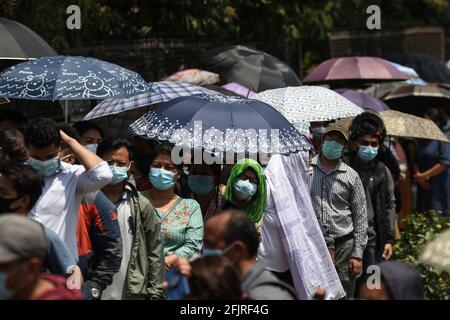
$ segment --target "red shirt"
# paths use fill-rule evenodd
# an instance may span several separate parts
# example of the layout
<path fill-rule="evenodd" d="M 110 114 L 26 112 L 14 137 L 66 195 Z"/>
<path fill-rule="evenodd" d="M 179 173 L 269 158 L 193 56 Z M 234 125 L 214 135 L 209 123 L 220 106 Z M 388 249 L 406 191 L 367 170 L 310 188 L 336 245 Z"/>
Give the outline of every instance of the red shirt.
<path fill-rule="evenodd" d="M 50 282 L 54 287 L 54 289 L 49 290 L 40 296 L 33 300 L 83 300 L 83 295 L 80 290 L 74 290 L 68 289 L 67 284 L 67 279 L 61 276 L 54 275 L 50 274 L 41 274 L 40 279 Z"/>

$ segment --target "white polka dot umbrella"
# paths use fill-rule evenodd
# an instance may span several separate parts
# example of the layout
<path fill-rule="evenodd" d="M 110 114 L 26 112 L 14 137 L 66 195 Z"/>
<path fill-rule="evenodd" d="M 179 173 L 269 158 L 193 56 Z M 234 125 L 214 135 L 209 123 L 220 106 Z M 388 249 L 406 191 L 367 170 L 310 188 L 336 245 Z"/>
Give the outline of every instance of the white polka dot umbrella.
<path fill-rule="evenodd" d="M 328 121 L 357 115 L 365 111 L 349 100 L 337 93 L 324 87 L 314 86 L 301 86 L 297 87 L 289 87 L 264 91 L 257 94 L 253 98 L 264 102 L 272 106 L 285 116 L 302 134 L 309 134 L 309 130 L 310 122 Z"/>

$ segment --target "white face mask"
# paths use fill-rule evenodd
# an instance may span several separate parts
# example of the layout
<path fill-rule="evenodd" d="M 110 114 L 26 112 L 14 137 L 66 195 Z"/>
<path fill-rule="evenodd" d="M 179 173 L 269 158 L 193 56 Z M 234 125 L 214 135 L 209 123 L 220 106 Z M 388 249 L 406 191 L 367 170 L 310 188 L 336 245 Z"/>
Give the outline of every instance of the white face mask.
<path fill-rule="evenodd" d="M 85 148 L 94 153 L 95 155 L 98 147 L 98 144 L 88 144 L 84 146 L 86 147 Z"/>

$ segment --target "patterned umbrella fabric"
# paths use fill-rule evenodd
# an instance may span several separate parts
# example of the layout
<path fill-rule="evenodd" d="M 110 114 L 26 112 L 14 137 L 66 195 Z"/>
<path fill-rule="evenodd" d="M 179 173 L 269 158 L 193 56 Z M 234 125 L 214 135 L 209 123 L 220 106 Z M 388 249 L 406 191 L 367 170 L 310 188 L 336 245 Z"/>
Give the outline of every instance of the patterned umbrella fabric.
<path fill-rule="evenodd" d="M 264 52 L 243 46 L 239 45 L 235 46 L 228 46 L 219 48 L 205 53 L 201 59 L 201 65 L 207 70 L 218 73 L 222 81 L 235 82 L 255 92 L 260 92 L 266 90 L 291 86 L 299 86 L 301 83 L 294 71 L 285 63 L 270 55 Z"/>
<path fill-rule="evenodd" d="M 362 92 L 346 89 L 337 89 L 335 91 L 354 103 L 356 105 L 364 109 L 364 110 L 378 112 L 389 110 L 389 107 L 382 101 L 374 97 L 368 95 Z"/>
<path fill-rule="evenodd" d="M 420 261 L 425 264 L 438 268 L 445 271 L 450 272 L 450 230 L 447 230 L 440 235 L 434 240 L 426 245 L 420 257 Z"/>
<path fill-rule="evenodd" d="M 180 71 L 164 79 L 166 81 L 180 82 L 184 82 L 200 86 L 205 85 L 212 85 L 220 81 L 218 74 L 212 72 L 196 69 L 185 69 L 187 70 Z"/>
<path fill-rule="evenodd" d="M 322 87 L 314 86 L 301 86 L 299 87 L 290 87 L 265 91 L 257 94 L 254 98 L 270 105 L 281 113 L 303 134 L 309 134 L 309 130 L 310 122 L 328 121 L 351 116 L 355 116 L 365 111 L 354 103 L 333 91 Z"/>
<path fill-rule="evenodd" d="M 104 128 L 106 136 L 113 136 L 128 130 L 129 125 L 134 121 L 160 103 L 166 102 L 179 97 L 204 94 L 215 95 L 220 95 L 220 93 L 188 83 L 178 82 L 162 81 L 150 83 L 151 87 L 147 93 L 141 94 L 130 98 L 120 99 L 110 99 L 104 100 L 85 116 L 83 120 L 92 120 L 98 125 Z"/>
<path fill-rule="evenodd" d="M 389 110 L 387 111 L 383 111 L 378 114 L 382 119 L 386 128 L 387 135 L 396 137 L 405 138 L 435 140 L 450 143 L 446 136 L 433 121 L 398 111 Z M 343 127 L 349 128 L 353 120 L 353 117 L 349 117 L 341 120 L 339 122 Z"/>
<path fill-rule="evenodd" d="M 394 90 L 384 97 L 383 99 L 388 106 L 393 109 L 417 115 L 422 116 L 427 109 L 436 107 L 441 108 L 449 112 L 450 110 L 450 91 L 438 86 L 429 84 L 424 86 L 412 85 L 403 86 Z"/>
<path fill-rule="evenodd" d="M 388 61 L 380 58 L 372 57 L 347 57 L 335 58 L 327 60 L 322 63 L 311 72 L 303 81 L 306 84 L 333 84 L 356 83 L 372 83 L 388 81 L 400 81 L 409 79 L 408 75 L 400 71 Z"/>
<path fill-rule="evenodd" d="M 32 61 L 28 61 L 9 68 L 0 74 L 0 96 L 17 99 L 48 100 L 54 101 L 59 100 L 69 100 L 102 99 L 116 97 L 130 97 L 149 90 L 150 86 L 142 79 L 140 75 L 117 65 L 93 58 L 62 56 L 40 58 Z"/>
<path fill-rule="evenodd" d="M 162 104 L 130 125 L 130 130 L 134 136 L 162 141 L 168 141 L 182 147 L 193 148 L 204 148 L 215 152 L 246 153 L 268 152 L 286 154 L 310 149 L 310 145 L 306 138 L 295 129 L 280 113 L 270 106 L 260 101 L 236 97 L 203 95 L 203 96 L 181 97 Z"/>

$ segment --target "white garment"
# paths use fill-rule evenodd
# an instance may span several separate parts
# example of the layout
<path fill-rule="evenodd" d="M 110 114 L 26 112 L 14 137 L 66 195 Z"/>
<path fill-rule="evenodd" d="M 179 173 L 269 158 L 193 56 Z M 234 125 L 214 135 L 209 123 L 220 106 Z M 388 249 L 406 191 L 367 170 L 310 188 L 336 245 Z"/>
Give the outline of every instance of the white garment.
<path fill-rule="evenodd" d="M 308 162 L 309 157 L 307 151 L 287 156 L 277 154 L 272 157 L 265 171 L 268 187 L 271 196 L 268 200 L 268 208 L 274 208 L 279 219 L 278 239 L 271 239 L 272 244 L 268 244 L 268 236 L 275 237 L 275 233 L 265 231 L 266 236 L 263 240 L 262 248 L 266 249 L 265 256 L 279 255 L 279 252 L 268 252 L 268 248 L 272 247 L 272 250 L 278 250 L 280 240 L 283 245 L 283 250 L 286 256 L 297 294 L 300 299 L 310 299 L 314 294 L 315 289 L 320 287 L 326 290 L 327 294 L 326 299 L 338 299 L 346 296 L 330 256 L 312 205 L 308 184 Z M 268 227 L 265 223 L 262 230 Z M 277 248 L 273 245 L 277 243 Z"/>
<path fill-rule="evenodd" d="M 131 204 L 129 200 L 131 190 L 127 189 L 122 200 L 117 207 L 118 222 L 122 241 L 122 259 L 119 271 L 113 277 L 113 281 L 102 293 L 101 300 L 126 300 L 128 297 L 125 284 L 127 279 L 128 267 L 130 259 L 133 240 L 133 236 L 132 232 L 133 228 L 131 208 Z"/>
<path fill-rule="evenodd" d="M 262 240 L 259 247 L 258 256 L 258 260 L 264 261 L 265 269 L 281 273 L 289 270 L 289 264 L 284 249 L 279 229 L 280 227 L 280 223 L 269 187 L 267 190 L 267 205 L 263 217 Z"/>
<path fill-rule="evenodd" d="M 95 191 L 110 183 L 112 174 L 106 162 L 103 162 L 98 166 L 86 172 L 84 166 L 76 165 L 71 165 L 61 161 L 58 171 L 54 175 L 45 178 L 45 184 L 43 192 L 41 196 L 33 208 L 28 214 L 29 218 L 36 220 L 57 234 L 66 244 L 72 256 L 78 262 L 78 255 L 76 233 L 76 229 L 79 209 L 82 197 L 87 193 Z"/>

